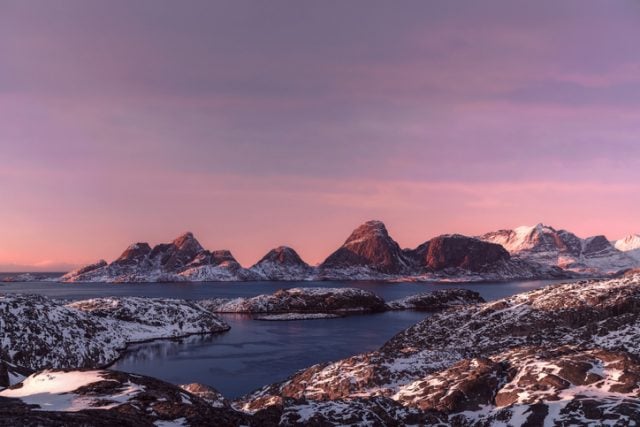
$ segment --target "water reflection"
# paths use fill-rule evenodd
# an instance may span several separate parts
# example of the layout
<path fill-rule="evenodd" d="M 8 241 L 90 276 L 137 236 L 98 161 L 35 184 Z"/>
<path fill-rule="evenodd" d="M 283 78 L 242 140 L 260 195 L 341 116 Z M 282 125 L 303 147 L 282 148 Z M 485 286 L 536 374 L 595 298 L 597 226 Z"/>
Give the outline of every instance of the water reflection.
<path fill-rule="evenodd" d="M 247 316 L 223 315 L 232 328 L 230 332 L 207 337 L 197 336 L 175 341 L 160 341 L 133 345 L 121 359 L 113 366 L 117 369 L 158 377 L 173 383 L 199 382 L 213 386 L 229 397 L 240 396 L 264 385 L 285 379 L 296 371 L 317 363 L 340 359 L 355 354 L 376 349 L 399 331 L 425 318 L 425 314 L 416 312 L 391 312 L 332 319 L 322 319 L 309 321 L 265 322 L 253 320 Z"/>

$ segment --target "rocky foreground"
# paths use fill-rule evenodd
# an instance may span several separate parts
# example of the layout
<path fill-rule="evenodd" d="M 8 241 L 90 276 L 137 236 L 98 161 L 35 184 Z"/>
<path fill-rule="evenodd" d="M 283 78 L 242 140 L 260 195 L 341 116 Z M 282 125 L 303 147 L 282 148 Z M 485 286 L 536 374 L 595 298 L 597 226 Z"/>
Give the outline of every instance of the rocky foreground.
<path fill-rule="evenodd" d="M 0 420 L 39 420 L 39 425 L 58 425 L 53 421 L 77 417 L 92 426 L 87 417 L 97 411 L 105 414 L 95 425 L 106 420 L 140 420 L 138 425 L 321 426 L 359 425 L 370 426 L 436 425 L 447 426 L 602 426 L 627 426 L 640 424 L 640 273 L 613 280 L 590 281 L 552 286 L 487 303 L 461 305 L 434 315 L 397 335 L 376 351 L 302 370 L 283 382 L 270 385 L 234 402 L 227 401 L 214 390 L 196 384 L 182 389 L 151 379 L 106 371 L 89 373 L 92 382 L 70 382 L 84 385 L 63 393 L 55 372 L 38 373 L 45 376 L 47 387 L 64 394 L 58 402 L 65 410 L 43 411 L 28 404 L 38 404 L 40 388 L 32 389 L 38 382 L 32 377 L 0 393 Z M 84 371 L 69 371 L 72 376 Z"/>
<path fill-rule="evenodd" d="M 552 286 L 493 302 L 458 308 L 435 315 L 397 335 L 379 350 L 332 363 L 315 366 L 300 372 L 285 382 L 265 387 L 237 403 L 244 411 L 256 411 L 272 406 L 282 408 L 283 425 L 302 425 L 306 422 L 324 422 L 338 426 L 347 419 L 387 426 L 391 419 L 397 425 L 421 423 L 466 426 L 503 425 L 602 425 L 604 419 L 610 425 L 632 425 L 640 421 L 640 274 L 619 279 Z"/>

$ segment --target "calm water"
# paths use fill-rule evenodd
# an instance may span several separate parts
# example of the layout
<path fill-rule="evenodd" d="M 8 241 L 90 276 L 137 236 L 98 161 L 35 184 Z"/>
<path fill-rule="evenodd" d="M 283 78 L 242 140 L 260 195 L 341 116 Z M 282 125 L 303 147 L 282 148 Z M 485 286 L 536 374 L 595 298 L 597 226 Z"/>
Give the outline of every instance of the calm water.
<path fill-rule="evenodd" d="M 229 332 L 211 336 L 196 336 L 174 341 L 168 340 L 132 345 L 125 354 L 113 367 L 119 370 L 153 376 L 174 383 L 200 382 L 215 387 L 228 397 L 237 397 L 267 384 L 282 380 L 299 370 L 316 363 L 335 360 L 376 349 L 395 334 L 425 318 L 426 314 L 417 312 L 390 312 L 377 314 L 352 316 L 343 318 L 301 321 L 271 322 L 253 320 L 248 315 L 223 315 L 232 328 Z M 213 283 L 122 284 L 5 283 L 0 285 L 0 293 L 35 293 L 57 298 L 78 299 L 105 296 L 141 296 L 192 299 L 219 297 L 247 297 L 273 292 L 282 288 L 305 287 L 357 287 L 375 292 L 386 300 L 390 300 L 437 289 L 464 288 L 477 290 L 487 301 L 538 288 L 559 281 L 520 281 L 513 282 L 470 284 L 396 283 L 364 282 L 271 282 Z"/>

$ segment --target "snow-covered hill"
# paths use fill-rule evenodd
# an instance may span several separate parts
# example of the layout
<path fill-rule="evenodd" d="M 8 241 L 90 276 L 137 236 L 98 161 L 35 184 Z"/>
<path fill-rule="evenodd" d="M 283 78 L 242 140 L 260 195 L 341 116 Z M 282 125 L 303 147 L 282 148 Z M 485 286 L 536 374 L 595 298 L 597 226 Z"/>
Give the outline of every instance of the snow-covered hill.
<path fill-rule="evenodd" d="M 126 297 L 120 298 L 99 298 L 67 304 L 37 295 L 0 296 L 0 360 L 31 369 L 85 367 L 103 366 L 112 362 L 119 356 L 128 343 L 156 339 L 226 331 L 230 328 L 216 316 L 191 302 L 179 300 Z"/>

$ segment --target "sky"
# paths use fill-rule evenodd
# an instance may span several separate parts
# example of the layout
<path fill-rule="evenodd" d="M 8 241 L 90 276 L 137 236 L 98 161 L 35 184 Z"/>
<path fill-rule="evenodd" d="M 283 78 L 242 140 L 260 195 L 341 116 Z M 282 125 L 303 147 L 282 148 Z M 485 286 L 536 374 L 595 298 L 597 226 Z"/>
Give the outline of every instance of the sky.
<path fill-rule="evenodd" d="M 585 236 L 603 233 L 613 240 L 640 230 L 640 0 L 455 1 L 295 0 L 168 1 L 164 0 L 0 0 L 0 270 L 63 270 L 100 259 L 113 260 L 133 241 L 165 242 L 191 230 L 207 249 L 229 249 L 243 265 L 251 265 L 272 247 L 284 244 L 294 247 L 308 263 L 317 263 L 338 247 L 358 224 L 370 219 L 382 219 L 401 246 L 410 248 L 439 234 L 456 232 L 469 235 L 540 222 Z"/>

